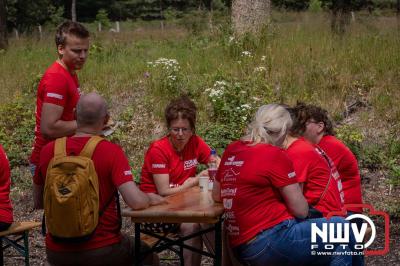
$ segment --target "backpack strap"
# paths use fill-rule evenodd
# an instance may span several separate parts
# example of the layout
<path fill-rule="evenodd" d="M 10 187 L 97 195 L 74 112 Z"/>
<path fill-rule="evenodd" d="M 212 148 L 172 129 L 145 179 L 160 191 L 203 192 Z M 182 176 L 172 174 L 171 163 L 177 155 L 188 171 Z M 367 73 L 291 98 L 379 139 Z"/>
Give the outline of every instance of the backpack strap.
<path fill-rule="evenodd" d="M 92 136 L 89 140 L 85 145 L 81 152 L 80 151 L 80 156 L 85 156 L 83 157 L 91 158 L 94 151 L 98 143 L 103 140 L 103 138 L 99 136 Z"/>
<path fill-rule="evenodd" d="M 66 137 L 62 137 L 55 140 L 54 153 L 54 157 L 62 157 L 67 155 L 66 150 Z"/>

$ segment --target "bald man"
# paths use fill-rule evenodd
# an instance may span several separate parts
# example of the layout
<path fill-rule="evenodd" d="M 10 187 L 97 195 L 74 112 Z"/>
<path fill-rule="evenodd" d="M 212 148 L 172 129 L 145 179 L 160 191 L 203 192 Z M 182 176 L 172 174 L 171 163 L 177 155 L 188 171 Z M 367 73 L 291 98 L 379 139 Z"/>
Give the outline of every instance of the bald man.
<path fill-rule="evenodd" d="M 133 209 L 144 209 L 151 205 L 163 203 L 163 198 L 157 195 L 143 193 L 134 183 L 128 161 L 121 147 L 103 139 L 96 147 L 92 157 L 99 182 L 99 211 L 105 209 L 99 219 L 98 225 L 92 237 L 87 241 L 80 243 L 68 243 L 55 241 L 50 234 L 46 234 L 46 249 L 48 264 L 53 265 L 133 265 L 134 257 L 134 242 L 132 237 L 124 236 L 120 231 L 120 215 L 117 210 L 116 200 L 109 201 L 118 189 L 127 205 Z M 77 106 L 77 129 L 75 135 L 67 138 L 66 144 L 67 156 L 78 155 L 91 137 L 102 134 L 102 129 L 109 119 L 106 101 L 101 96 L 95 93 L 91 93 L 81 96 Z M 34 179 L 34 192 L 35 206 L 43 209 L 43 192 L 48 164 L 54 155 L 54 140 L 43 147 L 40 156 L 38 175 Z"/>

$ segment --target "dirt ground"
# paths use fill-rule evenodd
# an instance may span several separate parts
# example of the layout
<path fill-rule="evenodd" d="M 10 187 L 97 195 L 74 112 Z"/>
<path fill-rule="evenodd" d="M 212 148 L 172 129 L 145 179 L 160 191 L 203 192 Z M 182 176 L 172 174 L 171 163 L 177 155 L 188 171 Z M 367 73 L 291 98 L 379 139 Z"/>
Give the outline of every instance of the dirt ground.
<path fill-rule="evenodd" d="M 383 174 L 378 172 L 372 173 L 366 172 L 362 172 L 363 180 L 363 192 L 364 202 L 371 203 L 376 209 L 380 208 L 383 202 L 389 198 L 393 198 L 395 200 L 399 200 L 399 189 L 390 189 L 384 179 Z M 366 265 L 372 265 L 370 266 L 381 265 L 389 266 L 394 265 L 400 265 L 400 226 L 399 219 L 392 218 L 390 222 L 390 252 L 384 256 L 369 256 L 365 257 Z M 40 221 L 42 216 L 42 211 L 33 210 L 33 202 L 31 190 L 19 191 L 18 195 L 14 195 L 15 200 L 13 200 L 15 220 L 31 220 Z M 40 232 L 40 228 L 30 232 L 30 265 L 44 265 L 45 251 L 44 239 Z M 11 249 L 7 249 L 4 253 L 4 265 L 24 265 L 24 259 Z M 377 241 L 373 244 L 372 249 L 383 248 L 384 239 L 383 218 L 375 220 L 377 227 Z M 133 235 L 133 227 L 128 219 L 124 219 L 123 224 L 123 231 Z M 179 265 L 178 261 L 173 261 L 161 261 L 161 265 Z M 164 252 L 160 254 L 160 258 L 170 258 L 175 256 L 172 253 Z M 212 260 L 207 258 L 203 258 L 202 265 L 212 265 Z"/>

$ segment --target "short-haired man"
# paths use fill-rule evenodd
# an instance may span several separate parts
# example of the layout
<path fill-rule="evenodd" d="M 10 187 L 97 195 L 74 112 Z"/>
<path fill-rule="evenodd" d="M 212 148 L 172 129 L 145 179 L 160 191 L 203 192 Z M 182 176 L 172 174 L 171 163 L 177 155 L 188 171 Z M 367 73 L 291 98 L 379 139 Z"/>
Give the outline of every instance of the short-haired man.
<path fill-rule="evenodd" d="M 119 224 L 120 220 L 116 206 L 116 200 L 109 202 L 117 188 L 128 206 L 134 209 L 142 209 L 152 205 L 163 203 L 163 198 L 155 194 L 145 194 L 134 183 L 128 161 L 121 147 L 103 139 L 96 147 L 92 156 L 99 183 L 99 210 L 104 210 L 99 219 L 98 225 L 92 237 L 87 241 L 80 243 L 72 243 L 58 242 L 48 233 L 46 237 L 46 250 L 48 262 L 53 265 L 133 265 L 134 257 L 134 243 L 133 238 L 121 234 Z M 101 135 L 102 130 L 109 117 L 105 100 L 95 92 L 81 96 L 77 106 L 77 129 L 75 135 L 67 138 L 66 145 L 67 155 L 79 155 L 84 146 L 92 136 Z M 34 199 L 36 208 L 43 208 L 43 191 L 48 165 L 54 154 L 55 140 L 42 147 L 38 169 L 38 173 L 34 178 Z"/>
<path fill-rule="evenodd" d="M 76 22 L 66 21 L 59 26 L 56 33 L 55 40 L 58 54 L 58 58 L 46 71 L 40 81 L 37 92 L 35 138 L 33 146 L 33 151 L 30 157 L 31 171 L 33 176 L 39 161 L 40 152 L 43 146 L 53 139 L 74 134 L 77 127 L 74 112 L 75 108 L 80 96 L 79 84 L 76 71 L 81 69 L 86 61 L 89 47 L 89 32 L 84 26 Z"/>

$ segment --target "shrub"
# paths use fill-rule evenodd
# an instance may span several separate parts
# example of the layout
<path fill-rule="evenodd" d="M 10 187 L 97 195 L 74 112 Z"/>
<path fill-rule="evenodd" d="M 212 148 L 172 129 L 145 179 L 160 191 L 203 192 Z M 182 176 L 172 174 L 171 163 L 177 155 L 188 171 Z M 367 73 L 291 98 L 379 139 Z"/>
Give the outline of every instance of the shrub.
<path fill-rule="evenodd" d="M 309 4 L 309 6 L 308 10 L 312 12 L 321 12 L 322 10 L 322 5 L 321 1 L 317 0 L 311 0 Z"/>
<path fill-rule="evenodd" d="M 18 96 L 11 102 L 0 106 L 0 142 L 4 147 L 12 167 L 23 164 L 23 165 L 27 165 L 27 159 L 30 154 L 34 136 L 34 129 L 35 125 L 34 114 L 34 101 L 28 97 Z"/>
<path fill-rule="evenodd" d="M 358 159 L 360 159 L 362 150 L 362 142 L 364 139 L 364 137 L 360 131 L 355 128 L 350 126 L 351 125 L 345 125 L 336 129 L 337 137 L 344 142 L 349 149 L 353 152 Z"/>

